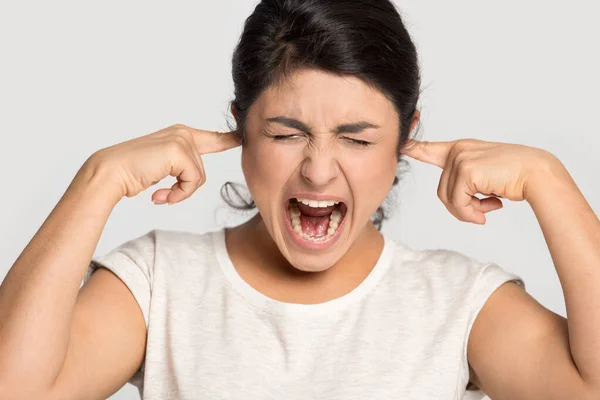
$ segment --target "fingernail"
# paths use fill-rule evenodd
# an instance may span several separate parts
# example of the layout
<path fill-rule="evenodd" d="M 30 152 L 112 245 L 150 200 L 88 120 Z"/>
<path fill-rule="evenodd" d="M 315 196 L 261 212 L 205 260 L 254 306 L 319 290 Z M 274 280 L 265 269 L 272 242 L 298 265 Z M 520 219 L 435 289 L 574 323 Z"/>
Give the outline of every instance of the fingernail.
<path fill-rule="evenodd" d="M 153 200 L 153 203 L 156 205 L 162 205 L 166 203 L 165 201 L 159 200 Z"/>

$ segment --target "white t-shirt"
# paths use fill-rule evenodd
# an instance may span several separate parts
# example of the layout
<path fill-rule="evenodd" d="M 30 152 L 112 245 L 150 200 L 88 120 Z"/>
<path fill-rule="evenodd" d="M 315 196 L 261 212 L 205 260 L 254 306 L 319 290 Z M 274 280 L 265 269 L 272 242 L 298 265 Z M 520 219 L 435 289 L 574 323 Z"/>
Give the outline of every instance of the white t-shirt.
<path fill-rule="evenodd" d="M 526 288 L 520 276 L 510 273 L 493 263 L 485 264 L 457 252 L 446 250 L 414 250 L 386 236 L 384 248 L 374 268 L 361 284 L 342 297 L 321 304 L 292 304 L 271 299 L 246 283 L 236 271 L 226 251 L 224 230 L 205 233 L 154 230 L 119 246 L 105 256 L 92 259 L 85 281 L 100 264 L 113 271 L 130 289 L 142 310 L 148 330 L 145 364 L 129 381 L 138 387 L 143 400 L 192 399 L 240 399 L 333 400 L 368 399 L 471 400 L 484 398 L 482 391 L 466 390 L 469 377 L 466 351 L 469 333 L 475 318 L 489 296 L 502 284 L 511 280 Z"/>

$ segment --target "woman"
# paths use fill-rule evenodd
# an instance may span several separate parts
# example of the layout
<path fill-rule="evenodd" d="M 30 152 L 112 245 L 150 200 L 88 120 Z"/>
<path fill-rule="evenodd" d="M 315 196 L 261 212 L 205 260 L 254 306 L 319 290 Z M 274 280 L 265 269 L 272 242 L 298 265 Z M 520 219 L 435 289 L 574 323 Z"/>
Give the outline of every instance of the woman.
<path fill-rule="evenodd" d="M 263 0 L 247 21 L 232 62 L 235 93 L 232 109 L 236 124 L 232 132 L 221 134 L 178 125 L 96 152 L 87 160 L 52 213 L 12 267 L 0 289 L 0 399 L 57 399 L 106 398 L 128 381 L 137 384 L 144 399 L 266 399 L 439 399 L 482 398 L 484 392 L 494 399 L 591 399 L 600 397 L 600 349 L 596 338 L 600 329 L 598 284 L 600 280 L 600 224 L 563 165 L 550 153 L 530 147 L 470 140 L 430 144 L 410 138 L 418 123 L 419 71 L 416 50 L 394 6 L 387 0 Z M 441 250 L 417 251 L 380 234 L 381 205 L 396 180 L 396 167 L 405 155 L 443 168 L 437 195 L 459 220 L 483 225 L 486 213 L 503 207 L 500 198 L 528 201 L 540 223 L 562 284 L 570 317 L 568 321 L 541 306 L 525 292 L 523 279 L 494 264 L 484 264 L 456 252 Z M 201 234 L 156 230 L 125 243 L 108 254 L 90 261 L 107 219 L 121 198 L 134 196 L 171 174 L 179 180 L 172 188 L 159 190 L 151 196 L 157 204 L 184 202 L 206 180 L 200 156 L 242 145 L 242 168 L 258 214 L 239 226 Z M 490 197 L 479 201 L 477 192 Z"/>

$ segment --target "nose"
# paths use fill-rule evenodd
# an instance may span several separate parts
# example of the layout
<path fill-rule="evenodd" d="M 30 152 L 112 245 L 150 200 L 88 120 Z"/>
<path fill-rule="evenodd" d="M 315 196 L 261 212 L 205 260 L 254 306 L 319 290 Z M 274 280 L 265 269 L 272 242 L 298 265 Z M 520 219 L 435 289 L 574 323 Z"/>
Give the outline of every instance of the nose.
<path fill-rule="evenodd" d="M 301 173 L 303 178 L 315 186 L 325 186 L 333 181 L 340 174 L 339 164 L 331 151 L 324 151 L 315 149 L 307 154 L 302 164 Z"/>

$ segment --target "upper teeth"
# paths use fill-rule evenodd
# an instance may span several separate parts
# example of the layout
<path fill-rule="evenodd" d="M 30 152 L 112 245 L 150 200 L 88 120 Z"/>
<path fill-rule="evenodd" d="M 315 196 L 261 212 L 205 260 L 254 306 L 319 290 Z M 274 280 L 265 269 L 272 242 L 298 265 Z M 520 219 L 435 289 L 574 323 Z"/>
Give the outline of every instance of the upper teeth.
<path fill-rule="evenodd" d="M 297 201 L 300 203 L 302 203 L 311 207 L 317 208 L 323 208 L 339 204 L 339 201 L 329 200 L 320 201 L 314 200 L 302 199 L 298 198 Z"/>

